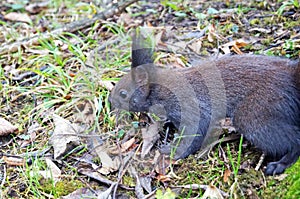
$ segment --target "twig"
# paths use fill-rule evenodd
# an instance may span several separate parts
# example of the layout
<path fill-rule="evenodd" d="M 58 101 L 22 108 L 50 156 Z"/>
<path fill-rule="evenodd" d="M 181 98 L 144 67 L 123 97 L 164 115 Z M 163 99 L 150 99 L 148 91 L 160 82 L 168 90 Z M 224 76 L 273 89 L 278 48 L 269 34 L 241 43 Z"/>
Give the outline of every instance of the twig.
<path fill-rule="evenodd" d="M 7 176 L 6 167 L 7 166 L 3 165 L 3 168 L 2 173 L 4 173 L 0 175 L 2 175 L 1 178 L 2 178 L 0 186 L 0 198 L 3 198 L 3 189 L 2 189 L 5 183 L 6 177 Z"/>
<path fill-rule="evenodd" d="M 89 170 L 89 169 L 80 168 L 79 170 L 78 168 L 78 172 L 95 180 L 105 184 L 110 185 L 117 183 L 113 181 L 112 181 L 100 176 L 98 172 Z M 135 189 L 130 187 L 129 187 L 119 183 L 118 186 L 126 190 L 131 190 L 131 191 Z"/>
<path fill-rule="evenodd" d="M 116 183 L 116 184 L 113 194 L 113 198 L 116 198 L 116 195 L 118 186 L 120 186 L 120 183 L 126 170 L 128 170 L 128 168 L 130 165 L 130 161 L 135 153 L 133 152 L 132 152 L 126 157 L 128 158 L 121 160 L 123 159 L 120 159 L 122 163 L 120 169 L 119 167 L 118 179 Z"/>
<path fill-rule="evenodd" d="M 110 9 L 104 11 L 100 13 L 95 15 L 92 19 L 85 19 L 78 21 L 73 22 L 65 25 L 61 28 L 56 29 L 50 32 L 35 35 L 29 38 L 22 38 L 13 43 L 5 43 L 4 45 L 0 46 L 0 55 L 10 52 L 10 53 L 15 52 L 22 46 L 24 47 L 28 47 L 32 45 L 37 44 L 40 39 L 48 39 L 53 36 L 62 34 L 64 32 L 74 32 L 92 25 L 93 24 L 97 21 L 100 20 L 104 20 L 113 16 L 121 12 L 128 6 L 132 4 L 138 0 L 129 0 L 118 4 L 120 3 L 113 4 Z"/>
<path fill-rule="evenodd" d="M 202 157 L 206 154 L 209 153 L 214 146 L 222 142 L 226 142 L 234 140 L 238 140 L 236 139 L 240 138 L 240 135 L 231 135 L 231 136 L 220 139 L 213 142 L 200 151 L 197 156 L 198 159 Z"/>
<path fill-rule="evenodd" d="M 258 171 L 260 168 L 265 158 L 265 154 L 263 153 L 260 157 L 259 161 L 256 166 L 255 169 L 255 171 Z"/>
<path fill-rule="evenodd" d="M 6 178 L 6 174 L 7 176 L 6 171 L 6 167 L 7 166 L 3 165 L 3 172 L 2 170 L 3 174 L 2 179 L 0 186 L 1 189 L 4 185 Z"/>
<path fill-rule="evenodd" d="M 16 155 L 5 153 L 0 153 L 0 156 L 14 157 L 19 158 L 23 158 L 28 157 L 26 158 L 35 157 L 42 157 L 52 148 L 48 147 L 46 148 L 41 151 L 25 152 L 27 153 L 17 154 Z"/>

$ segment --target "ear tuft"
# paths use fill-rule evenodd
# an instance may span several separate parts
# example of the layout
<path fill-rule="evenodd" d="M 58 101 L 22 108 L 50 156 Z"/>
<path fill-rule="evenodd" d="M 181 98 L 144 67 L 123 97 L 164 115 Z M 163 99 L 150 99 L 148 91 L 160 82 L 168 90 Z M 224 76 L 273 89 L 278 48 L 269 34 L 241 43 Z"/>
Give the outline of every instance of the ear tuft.
<path fill-rule="evenodd" d="M 132 38 L 132 68 L 134 68 L 140 65 L 153 63 L 153 48 L 151 45 L 151 40 L 150 36 L 147 37 L 140 32 L 141 31 L 136 31 Z"/>

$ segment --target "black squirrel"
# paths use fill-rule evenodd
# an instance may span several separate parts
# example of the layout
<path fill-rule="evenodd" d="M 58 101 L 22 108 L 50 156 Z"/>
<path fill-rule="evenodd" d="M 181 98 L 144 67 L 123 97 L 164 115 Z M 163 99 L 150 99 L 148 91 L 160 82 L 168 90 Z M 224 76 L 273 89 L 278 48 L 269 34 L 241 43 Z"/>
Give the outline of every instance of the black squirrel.
<path fill-rule="evenodd" d="M 175 70 L 163 69 L 153 64 L 153 49 L 146 45 L 145 38 L 141 35 L 136 34 L 133 38 L 132 49 L 132 63 L 130 73 L 122 77 L 110 94 L 109 99 L 113 107 L 136 112 L 164 112 L 166 116 L 182 133 L 180 141 L 176 148 L 175 159 L 184 158 L 200 149 L 202 145 L 211 134 L 220 128 L 219 120 L 229 116 L 236 130 L 248 140 L 267 155 L 277 161 L 268 163 L 265 173 L 269 175 L 279 174 L 296 161 L 300 155 L 300 65 L 299 61 L 271 56 L 255 55 L 240 55 L 226 56 L 213 60 L 201 62 L 192 67 Z"/>

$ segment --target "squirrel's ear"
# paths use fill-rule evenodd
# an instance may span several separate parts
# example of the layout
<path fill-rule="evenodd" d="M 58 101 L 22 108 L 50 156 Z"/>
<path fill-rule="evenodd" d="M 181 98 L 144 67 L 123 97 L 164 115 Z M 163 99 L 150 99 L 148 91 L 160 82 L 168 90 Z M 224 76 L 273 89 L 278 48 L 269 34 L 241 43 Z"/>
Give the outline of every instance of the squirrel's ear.
<path fill-rule="evenodd" d="M 132 67 L 131 73 L 133 82 L 139 87 L 142 86 L 148 86 L 149 84 L 149 76 L 148 72 L 144 67 L 140 66 L 139 67 L 133 68 Z"/>

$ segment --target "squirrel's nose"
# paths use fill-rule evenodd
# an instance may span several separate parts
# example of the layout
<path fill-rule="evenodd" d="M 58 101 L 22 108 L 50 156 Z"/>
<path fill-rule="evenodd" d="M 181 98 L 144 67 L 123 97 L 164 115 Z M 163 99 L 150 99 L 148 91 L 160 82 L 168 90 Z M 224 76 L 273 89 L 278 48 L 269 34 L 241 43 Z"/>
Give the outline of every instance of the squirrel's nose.
<path fill-rule="evenodd" d="M 112 110 L 116 108 L 120 107 L 120 103 L 117 101 L 112 99 L 114 98 L 110 95 L 112 94 L 109 94 L 108 99 L 109 104 L 110 102 L 110 107 Z"/>

